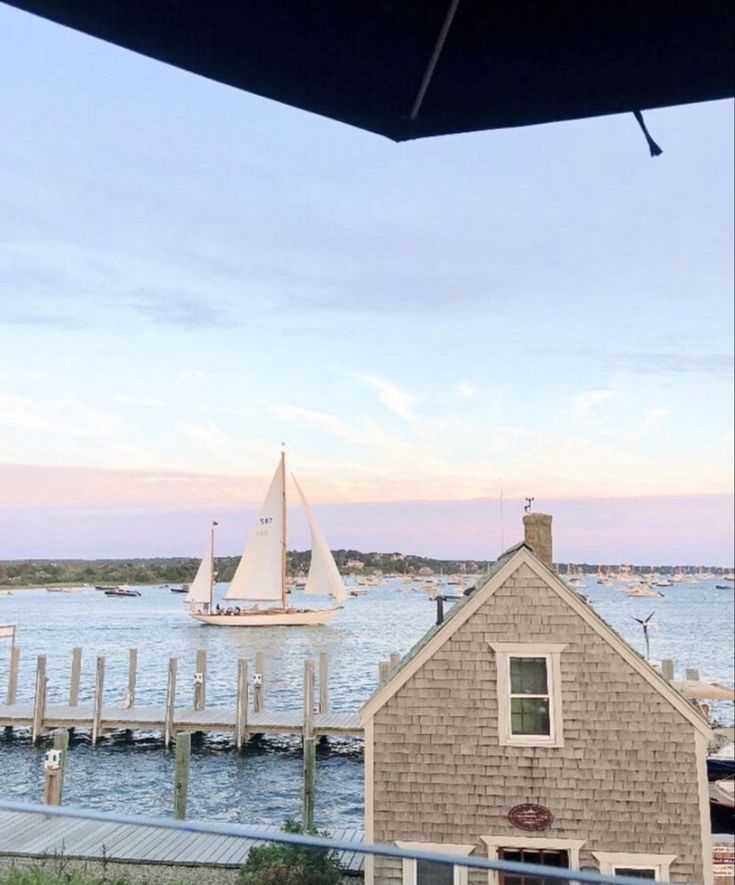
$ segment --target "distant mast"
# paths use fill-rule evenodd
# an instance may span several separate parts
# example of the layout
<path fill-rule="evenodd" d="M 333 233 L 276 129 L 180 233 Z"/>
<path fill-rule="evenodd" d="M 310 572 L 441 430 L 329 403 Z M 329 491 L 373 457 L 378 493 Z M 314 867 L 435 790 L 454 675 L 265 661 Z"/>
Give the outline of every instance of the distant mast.
<path fill-rule="evenodd" d="M 215 547 L 215 527 L 218 526 L 218 522 L 213 520 L 212 522 L 210 536 L 210 598 L 209 600 L 210 612 L 214 601 L 214 588 L 216 580 Z"/>
<path fill-rule="evenodd" d="M 282 443 L 281 460 L 281 483 L 282 549 L 281 576 L 281 595 L 282 607 L 286 609 L 286 591 L 287 569 L 287 541 L 286 526 L 287 514 L 286 491 L 285 447 L 285 443 Z"/>

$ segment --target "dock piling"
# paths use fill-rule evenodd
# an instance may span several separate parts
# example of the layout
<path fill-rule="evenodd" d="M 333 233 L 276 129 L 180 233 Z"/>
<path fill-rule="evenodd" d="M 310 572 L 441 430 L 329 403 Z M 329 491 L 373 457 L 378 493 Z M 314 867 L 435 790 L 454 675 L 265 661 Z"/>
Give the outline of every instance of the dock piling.
<path fill-rule="evenodd" d="M 11 649 L 10 654 L 8 681 L 6 696 L 6 703 L 8 706 L 15 705 L 17 698 L 17 689 L 19 672 L 20 656 L 21 651 L 19 646 L 13 645 Z"/>
<path fill-rule="evenodd" d="M 198 650 L 196 654 L 196 670 L 194 678 L 194 686 L 193 709 L 199 711 L 204 710 L 206 705 L 206 686 L 207 664 L 207 650 Z"/>
<path fill-rule="evenodd" d="M 31 740 L 33 744 L 37 744 L 42 732 L 45 713 L 47 690 L 47 684 L 46 669 L 47 659 L 46 655 L 38 655 L 37 660 L 35 690 L 33 708 L 32 729 Z"/>
<path fill-rule="evenodd" d="M 665 659 L 661 661 L 661 673 L 664 679 L 671 682 L 674 678 L 675 673 L 674 668 L 674 661 L 671 659 Z"/>
<path fill-rule="evenodd" d="M 130 648 L 129 653 L 128 682 L 127 695 L 126 700 L 129 708 L 134 708 L 136 700 L 137 678 L 138 648 Z"/>
<path fill-rule="evenodd" d="M 400 665 L 401 657 L 400 653 L 396 652 L 392 652 L 390 656 L 389 662 L 390 666 L 390 677 L 394 674 Z"/>
<path fill-rule="evenodd" d="M 686 681 L 698 682 L 700 679 L 699 669 L 687 668 L 686 667 L 685 676 Z"/>
<path fill-rule="evenodd" d="M 237 682 L 236 734 L 235 735 L 236 747 L 238 751 L 241 751 L 248 737 L 247 725 L 248 711 L 248 667 L 247 660 L 242 658 L 238 659 Z"/>
<path fill-rule="evenodd" d="M 319 659 L 319 712 L 324 714 L 329 712 L 329 655 L 325 652 L 320 652 Z"/>
<path fill-rule="evenodd" d="M 381 661 L 378 668 L 379 672 L 379 685 L 385 684 L 388 680 L 390 671 L 390 661 Z"/>
<path fill-rule="evenodd" d="M 102 731 L 102 714 L 104 690 L 105 660 L 105 656 L 97 656 L 95 689 L 93 709 L 92 733 L 91 737 L 93 746 L 96 744 Z"/>
<path fill-rule="evenodd" d="M 304 712 L 303 735 L 303 761 L 304 769 L 302 815 L 302 824 L 304 832 L 309 832 L 314 826 L 316 747 L 314 732 L 314 695 L 315 669 L 313 661 L 306 661 L 304 667 Z"/>
<path fill-rule="evenodd" d="M 169 660 L 165 714 L 164 731 L 164 744 L 167 749 L 170 745 L 174 729 L 174 720 L 177 666 L 178 662 L 177 659 L 172 657 Z"/>
<path fill-rule="evenodd" d="M 46 757 L 44 761 L 44 786 L 43 803 L 49 805 L 57 806 L 61 804 L 63 784 L 63 752 L 56 748 L 46 751 Z"/>
<path fill-rule="evenodd" d="M 65 729 L 61 729 L 53 733 L 53 750 L 47 753 L 44 765 L 44 804 L 58 805 L 62 804 L 65 767 L 69 742 L 69 732 Z"/>
<path fill-rule="evenodd" d="M 264 675 L 265 659 L 263 651 L 257 651 L 255 661 L 255 672 L 253 675 L 253 712 L 263 712 L 264 708 Z"/>
<path fill-rule="evenodd" d="M 176 740 L 175 780 L 174 795 L 174 818 L 178 820 L 184 820 L 186 816 L 188 794 L 189 770 L 191 747 L 191 732 L 182 732 L 177 735 Z"/>
<path fill-rule="evenodd" d="M 72 653 L 71 676 L 70 680 L 69 701 L 69 706 L 74 707 L 78 706 L 79 700 L 79 692 L 81 675 L 82 655 L 83 649 L 80 647 L 74 647 Z"/>

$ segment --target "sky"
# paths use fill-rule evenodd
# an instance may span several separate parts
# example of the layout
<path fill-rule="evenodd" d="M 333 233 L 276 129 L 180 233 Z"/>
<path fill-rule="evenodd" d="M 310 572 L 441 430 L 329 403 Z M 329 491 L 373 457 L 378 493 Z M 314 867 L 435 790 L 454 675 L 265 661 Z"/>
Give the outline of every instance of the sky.
<path fill-rule="evenodd" d="M 650 111 L 646 123 L 665 154 L 652 160 L 632 114 L 397 144 L 380 137 L 211 82 L 0 5 L 0 110 L 4 124 L 0 147 L 0 558 L 195 554 L 202 545 L 209 519 L 220 517 L 224 552 L 237 554 L 278 458 L 281 443 L 333 546 L 488 559 L 521 536 L 522 497 L 555 515 L 556 554 L 564 560 L 733 563 L 733 102 L 719 102 Z M 306 545 L 304 529 L 296 528 L 293 545 Z"/>

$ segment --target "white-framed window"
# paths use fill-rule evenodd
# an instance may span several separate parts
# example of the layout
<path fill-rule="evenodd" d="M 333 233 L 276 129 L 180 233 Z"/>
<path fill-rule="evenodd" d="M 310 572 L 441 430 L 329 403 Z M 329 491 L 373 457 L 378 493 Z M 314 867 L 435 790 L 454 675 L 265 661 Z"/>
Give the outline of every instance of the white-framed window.
<path fill-rule="evenodd" d="M 592 852 L 594 857 L 598 860 L 601 874 L 637 877 L 662 882 L 668 882 L 670 878 L 670 868 L 677 855 L 646 854 L 611 852 Z"/>
<path fill-rule="evenodd" d="M 535 644 L 531 643 L 489 643 L 496 656 L 499 740 L 502 745 L 563 747 L 563 730 L 561 684 L 561 653 L 567 645 L 556 643 Z"/>
<path fill-rule="evenodd" d="M 467 885 L 467 868 L 460 865 L 404 858 L 403 867 L 402 885 Z M 404 849 L 448 854 L 460 856 L 468 856 L 475 846 L 468 844 L 448 843 L 408 842 L 398 841 L 396 845 Z"/>
<path fill-rule="evenodd" d="M 492 860 L 506 860 L 573 869 L 580 869 L 580 849 L 585 845 L 585 840 L 556 839 L 552 838 L 493 836 L 482 836 L 488 850 L 488 858 Z M 543 885 L 547 880 L 539 878 L 492 871 L 489 874 L 489 885 Z"/>

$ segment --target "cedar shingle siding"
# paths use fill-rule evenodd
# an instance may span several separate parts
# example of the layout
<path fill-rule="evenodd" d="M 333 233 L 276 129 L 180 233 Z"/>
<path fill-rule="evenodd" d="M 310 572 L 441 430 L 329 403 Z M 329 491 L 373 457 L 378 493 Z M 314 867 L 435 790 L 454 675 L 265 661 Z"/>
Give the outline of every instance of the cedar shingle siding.
<path fill-rule="evenodd" d="M 592 851 L 677 855 L 671 869 L 671 881 L 704 882 L 694 727 L 524 562 L 402 687 L 374 715 L 374 839 L 378 842 L 409 841 L 475 843 L 474 855 L 488 856 L 481 836 L 525 836 L 507 820 L 509 808 L 524 801 L 542 804 L 551 810 L 555 820 L 545 832 L 525 834 L 534 837 L 587 840 L 580 854 L 581 866 L 597 867 Z M 498 739 L 496 661 L 488 642 L 568 643 L 561 656 L 564 747 L 559 748 L 500 746 Z M 401 882 L 400 869 L 395 863 L 376 860 L 375 882 Z M 470 874 L 470 882 L 487 880 L 487 875 Z"/>

